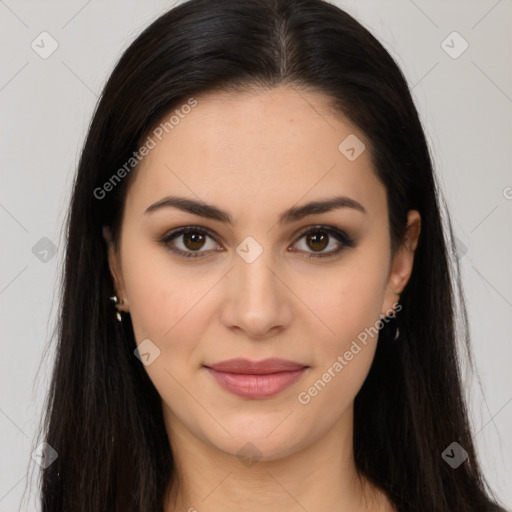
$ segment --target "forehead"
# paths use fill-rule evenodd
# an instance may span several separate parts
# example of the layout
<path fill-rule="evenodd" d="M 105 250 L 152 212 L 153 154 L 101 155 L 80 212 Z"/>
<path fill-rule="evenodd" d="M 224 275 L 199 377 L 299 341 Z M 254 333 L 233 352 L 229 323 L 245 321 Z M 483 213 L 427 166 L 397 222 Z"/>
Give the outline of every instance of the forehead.
<path fill-rule="evenodd" d="M 127 200 L 131 206 L 139 210 L 169 194 L 182 195 L 218 204 L 229 210 L 266 209 L 279 205 L 278 211 L 291 204 L 342 194 L 352 197 L 377 213 L 382 206 L 384 189 L 375 174 L 370 155 L 370 142 L 359 129 L 329 107 L 328 98 L 319 93 L 282 86 L 271 90 L 255 93 L 214 92 L 195 96 L 196 106 L 180 110 L 180 105 L 163 118 L 160 125 L 150 133 L 154 146 L 143 159 L 136 172 L 129 190 Z M 346 152 L 347 148 L 355 147 L 356 155 Z"/>

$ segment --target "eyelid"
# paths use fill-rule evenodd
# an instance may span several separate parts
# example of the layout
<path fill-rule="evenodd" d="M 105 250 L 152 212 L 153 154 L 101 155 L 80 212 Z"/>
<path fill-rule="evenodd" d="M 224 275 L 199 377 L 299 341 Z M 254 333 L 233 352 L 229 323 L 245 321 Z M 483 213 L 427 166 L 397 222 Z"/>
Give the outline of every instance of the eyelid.
<path fill-rule="evenodd" d="M 306 235 L 310 233 L 321 232 L 325 232 L 332 238 L 336 239 L 341 246 L 337 249 L 326 252 L 305 252 L 303 256 L 308 259 L 315 258 L 326 258 L 335 257 L 348 248 L 351 248 L 355 246 L 355 240 L 342 229 L 336 227 L 323 224 L 316 224 L 300 230 L 296 237 L 294 245 Z M 296 253 L 301 251 L 292 251 Z"/>
<path fill-rule="evenodd" d="M 168 243 L 179 237 L 190 232 L 199 233 L 208 237 L 209 237 L 218 244 L 216 237 L 209 229 L 193 225 L 187 225 L 170 231 L 158 239 L 166 248 L 175 254 L 184 258 L 193 258 L 204 257 L 199 255 L 211 252 L 209 251 L 183 251 L 180 249 L 170 247 Z M 198 257 L 194 255 L 198 253 Z"/>
<path fill-rule="evenodd" d="M 313 252 L 294 250 L 291 252 L 301 253 L 305 252 L 304 257 L 308 259 L 315 258 L 325 258 L 334 257 L 347 248 L 351 248 L 355 246 L 355 240 L 342 229 L 336 227 L 323 224 L 317 224 L 302 228 L 294 236 L 294 240 L 293 245 L 297 244 L 305 235 L 320 231 L 327 233 L 330 237 L 335 239 L 342 247 L 324 253 L 320 252 L 317 253 Z M 160 242 L 170 251 L 185 259 L 206 257 L 202 254 L 207 254 L 213 250 L 204 251 L 200 250 L 194 251 L 184 251 L 180 249 L 171 248 L 168 243 L 189 232 L 198 233 L 209 237 L 218 244 L 217 237 L 214 233 L 207 228 L 194 225 L 188 225 L 174 229 L 165 234 L 156 241 Z"/>

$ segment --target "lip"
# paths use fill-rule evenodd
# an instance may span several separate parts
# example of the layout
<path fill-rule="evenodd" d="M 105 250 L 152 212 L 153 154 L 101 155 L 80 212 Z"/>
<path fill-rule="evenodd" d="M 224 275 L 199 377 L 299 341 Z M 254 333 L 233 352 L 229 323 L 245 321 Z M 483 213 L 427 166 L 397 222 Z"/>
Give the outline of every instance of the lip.
<path fill-rule="evenodd" d="M 271 397 L 278 394 L 296 382 L 308 368 L 306 365 L 283 359 L 272 358 L 260 361 L 252 361 L 245 359 L 233 359 L 212 365 L 204 366 L 222 388 L 238 396 L 254 399 Z"/>
<path fill-rule="evenodd" d="M 306 367 L 306 365 L 288 360 L 276 358 L 270 358 L 259 361 L 253 361 L 241 358 L 227 360 L 219 363 L 204 366 L 220 372 L 246 374 L 258 374 L 260 375 L 286 371 L 297 370 Z"/>

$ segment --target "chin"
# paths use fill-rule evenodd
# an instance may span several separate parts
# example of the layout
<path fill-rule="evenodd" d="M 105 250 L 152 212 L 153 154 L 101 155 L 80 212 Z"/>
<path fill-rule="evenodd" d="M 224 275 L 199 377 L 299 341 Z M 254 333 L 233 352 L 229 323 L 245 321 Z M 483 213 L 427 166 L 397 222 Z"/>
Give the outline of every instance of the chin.
<path fill-rule="evenodd" d="M 223 425 L 232 436 L 231 438 L 223 429 L 207 436 L 209 443 L 227 454 L 240 458 L 242 463 L 246 459 L 250 461 L 272 461 L 282 459 L 298 451 L 309 443 L 303 427 L 301 428 L 291 423 L 291 416 L 283 421 L 283 417 L 269 417 L 260 421 L 253 416 L 244 420 L 235 419 L 230 427 L 224 421 Z"/>

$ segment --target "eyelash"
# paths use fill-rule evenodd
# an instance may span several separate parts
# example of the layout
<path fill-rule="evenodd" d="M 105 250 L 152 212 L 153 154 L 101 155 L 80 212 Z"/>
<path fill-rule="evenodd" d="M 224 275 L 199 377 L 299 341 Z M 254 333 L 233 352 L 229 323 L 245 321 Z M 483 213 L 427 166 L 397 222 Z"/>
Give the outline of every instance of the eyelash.
<path fill-rule="evenodd" d="M 336 228 L 321 225 L 317 225 L 307 229 L 299 235 L 297 242 L 305 236 L 312 233 L 323 232 L 333 237 L 342 244 L 338 249 L 332 250 L 327 253 L 309 253 L 304 257 L 308 259 L 313 258 L 330 258 L 336 256 L 346 248 L 350 248 L 354 247 L 354 240 L 344 232 Z M 165 235 L 158 241 L 163 244 L 165 248 L 183 258 L 191 258 L 204 257 L 200 254 L 208 251 L 184 251 L 171 247 L 170 242 L 182 235 L 189 233 L 198 233 L 209 237 L 216 240 L 211 233 L 203 228 L 194 226 L 187 226 L 175 230 Z"/>

